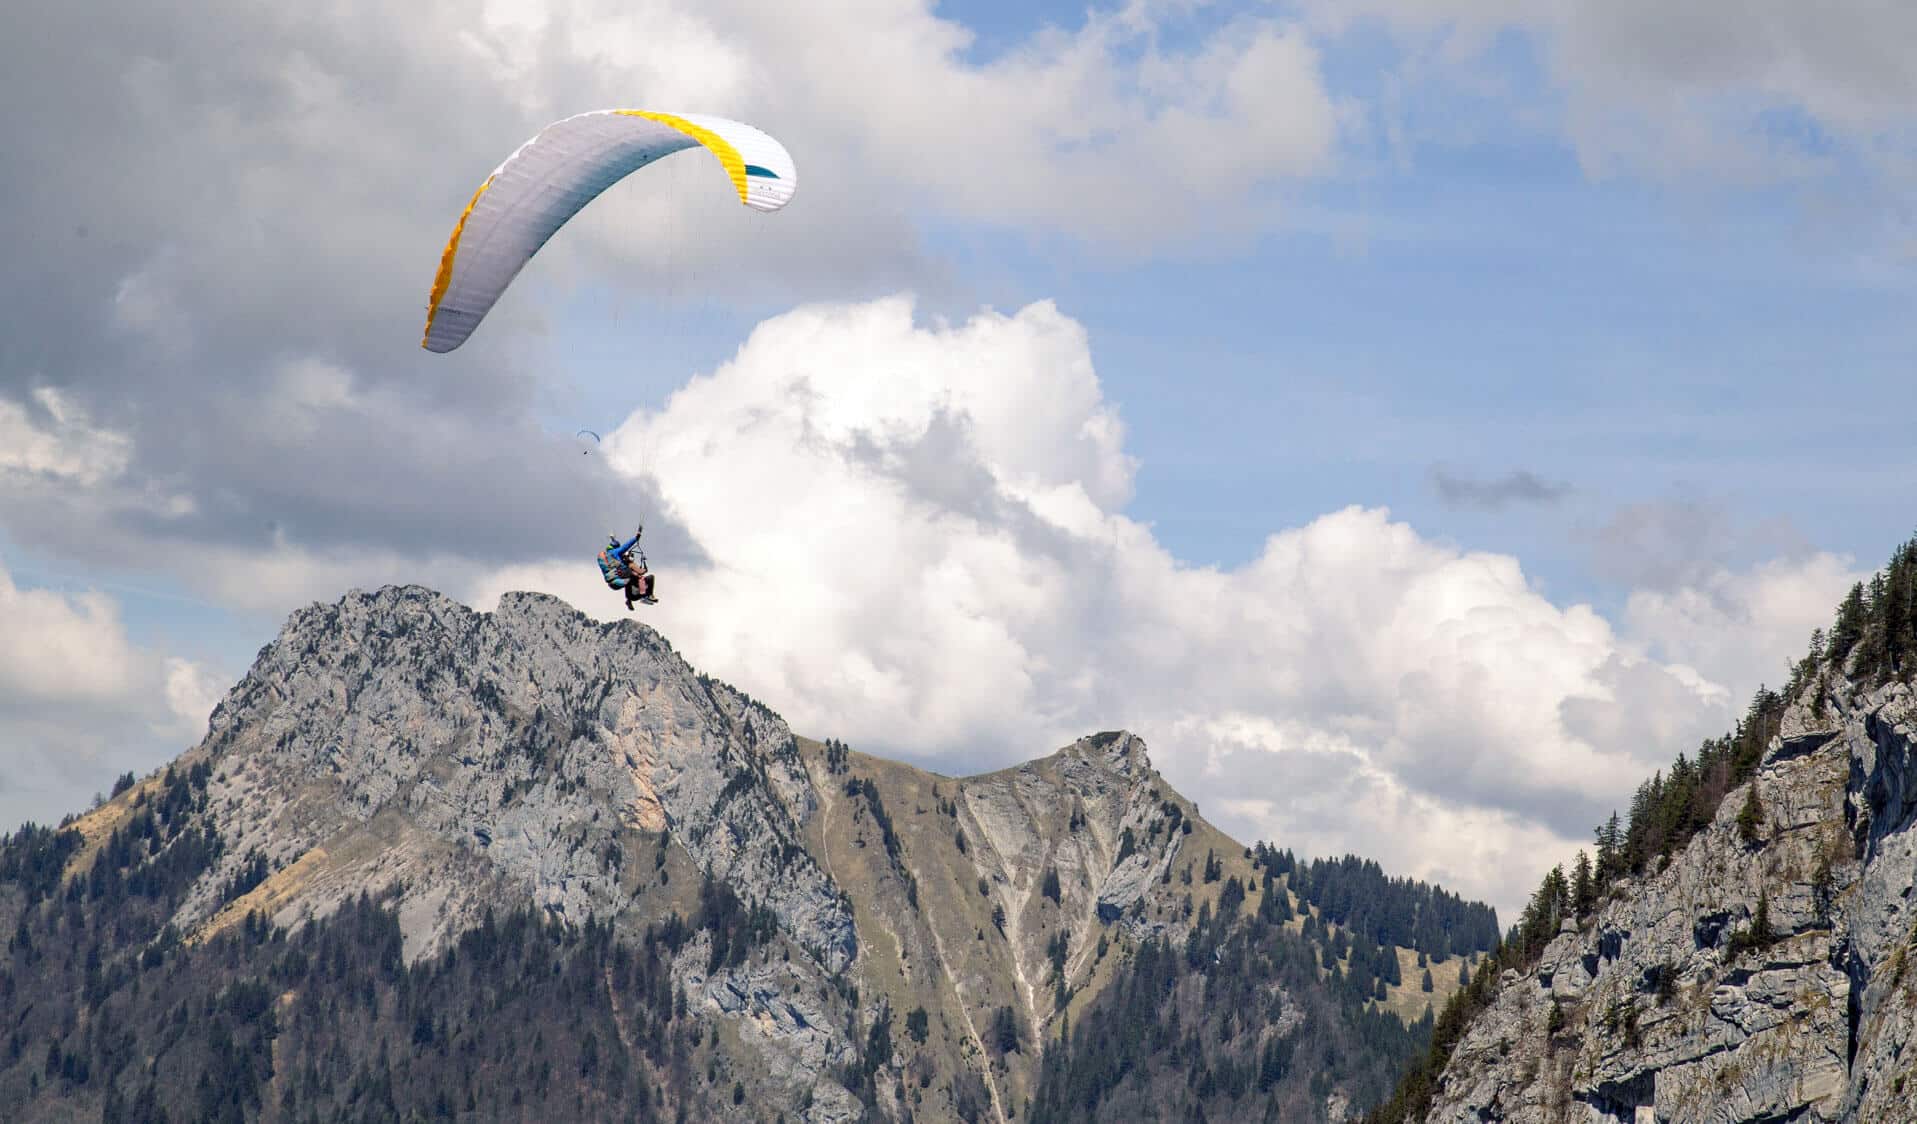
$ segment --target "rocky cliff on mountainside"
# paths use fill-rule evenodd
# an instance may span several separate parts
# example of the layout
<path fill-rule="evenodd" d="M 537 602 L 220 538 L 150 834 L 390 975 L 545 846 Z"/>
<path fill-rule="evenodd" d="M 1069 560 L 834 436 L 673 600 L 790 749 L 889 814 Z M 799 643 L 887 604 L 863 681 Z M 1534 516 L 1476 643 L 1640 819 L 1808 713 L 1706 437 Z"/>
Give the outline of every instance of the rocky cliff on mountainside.
<path fill-rule="evenodd" d="M 1530 969 L 1505 971 L 1489 1006 L 1466 1026 L 1440 1078 L 1426 1119 L 1436 1122 L 1523 1121 L 1917 1121 L 1917 954 L 1917 760 L 1917 700 L 1904 682 L 1875 685 L 1852 664 L 1822 667 L 1793 695 L 1751 781 L 1727 794 L 1710 822 L 1667 860 L 1614 886 L 1612 896 L 1582 919 L 1569 917 Z"/>
<path fill-rule="evenodd" d="M 412 1116 L 807 1120 L 1011 1120 L 1031 1116 L 1043 1053 L 1072 1020 L 1105 1018 L 1104 992 L 1135 988 L 1134 956 L 1226 940 L 1225 914 L 1261 912 L 1296 967 L 1282 982 L 1240 956 L 1236 979 L 1280 1014 L 1255 1042 L 1305 1040 L 1307 1011 L 1390 1024 L 1390 1048 L 1346 1050 L 1338 1073 L 1271 1074 L 1313 1118 L 1328 1116 L 1377 1083 L 1422 1031 L 1405 1027 L 1434 998 L 1400 978 L 1414 955 L 1328 924 L 1165 784 L 1132 734 L 1100 733 L 1017 768 L 956 780 L 794 735 L 773 711 L 693 670 L 657 633 L 633 621 L 600 625 L 547 595 L 509 594 L 488 614 L 410 586 L 355 594 L 296 613 L 214 712 L 202 743 L 60 830 L 24 829 L 0 846 L 0 1086 L 6 1119 L 389 1119 Z M 1220 1119 L 1260 1118 L 1264 1103 L 1233 1080 L 1176 1096 Z M 1189 995 L 1215 965 L 1192 964 L 1181 975 Z"/>
<path fill-rule="evenodd" d="M 550 597 L 509 593 L 494 614 L 478 614 L 428 591 L 407 588 L 299 612 L 214 713 L 198 754 L 216 770 L 207 794 L 228 852 L 216 875 L 230 875 L 257 851 L 278 873 L 256 897 L 226 907 L 231 915 L 271 898 L 276 925 L 331 910 L 344 896 L 371 884 L 406 883 L 401 919 L 410 959 L 437 949 L 510 888 L 564 921 L 614 917 L 627 906 L 622 837 L 670 835 L 701 873 L 727 883 L 742 899 L 771 907 L 786 932 L 835 970 L 855 954 L 850 907 L 818 865 L 792 843 L 819 803 L 793 737 L 776 715 L 693 671 L 650 629 L 609 630 Z M 206 922 L 220 905 L 208 879 L 177 920 L 189 928 Z"/>

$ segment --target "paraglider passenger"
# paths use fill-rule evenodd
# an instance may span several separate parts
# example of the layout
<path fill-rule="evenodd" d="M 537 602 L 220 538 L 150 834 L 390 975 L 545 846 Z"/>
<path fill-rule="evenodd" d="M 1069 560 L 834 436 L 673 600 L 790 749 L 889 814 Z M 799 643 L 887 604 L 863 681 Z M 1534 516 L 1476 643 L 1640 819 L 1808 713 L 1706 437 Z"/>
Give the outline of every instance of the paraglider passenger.
<path fill-rule="evenodd" d="M 632 538 L 623 543 L 611 535 L 608 547 L 599 553 L 598 562 L 605 580 L 610 588 L 625 590 L 627 610 L 631 611 L 635 602 L 657 603 L 653 594 L 656 578 L 648 569 L 637 545 L 643 532 L 642 526 Z"/>

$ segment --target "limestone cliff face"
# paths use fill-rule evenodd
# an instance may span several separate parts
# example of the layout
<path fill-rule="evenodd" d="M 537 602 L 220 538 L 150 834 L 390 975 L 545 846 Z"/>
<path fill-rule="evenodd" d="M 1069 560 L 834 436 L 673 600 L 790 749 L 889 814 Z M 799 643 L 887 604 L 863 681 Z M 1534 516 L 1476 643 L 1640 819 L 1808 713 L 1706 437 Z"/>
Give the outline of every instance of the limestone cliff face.
<path fill-rule="evenodd" d="M 1917 971 L 1916 901 L 1917 871 L 1917 699 L 1901 683 L 1867 690 L 1829 672 L 1789 708 L 1753 782 L 1763 811 L 1753 840 L 1737 827 L 1746 791 L 1732 791 L 1713 822 L 1662 867 L 1627 885 L 1581 927 L 1569 921 L 1528 976 L 1507 971 L 1494 1004 L 1471 1024 L 1444 1072 L 1431 1121 L 1917 1121 Z M 1772 941 L 1750 941 L 1761 904 L 1768 917 Z"/>
<path fill-rule="evenodd" d="M 209 800 L 227 847 L 226 876 L 258 849 L 275 868 L 298 866 L 298 887 L 284 887 L 271 919 L 286 926 L 364 888 L 403 882 L 408 956 L 418 957 L 471 925 L 500 894 L 525 894 L 566 921 L 617 916 L 632 897 L 622 880 L 627 832 L 669 836 L 703 873 L 728 882 L 743 899 L 772 907 L 788 934 L 836 970 L 856 955 L 849 904 L 795 840 L 818 801 L 792 735 L 775 714 L 693 671 L 657 634 L 637 626 L 600 626 L 550 596 L 509 594 L 494 614 L 480 614 L 423 589 L 407 588 L 347 599 L 296 614 L 215 712 L 199 752 L 215 771 Z M 197 904 L 203 916 L 214 904 L 211 878 Z"/>
<path fill-rule="evenodd" d="M 749 909 L 769 910 L 777 933 L 745 957 L 710 956 L 712 935 L 697 931 L 673 958 L 672 976 L 692 1015 L 713 1022 L 710 1046 L 756 1119 L 1013 1119 L 1031 1095 L 1044 1036 L 1055 1020 L 1094 997 L 1132 942 L 1189 920 L 1173 900 L 1172 863 L 1213 849 L 1245 885 L 1256 881 L 1239 845 L 1212 830 L 1153 770 L 1141 741 L 1125 732 L 1096 735 L 1024 766 L 961 781 L 795 736 L 776 713 L 693 670 L 658 633 L 634 621 L 600 625 L 550 596 L 511 593 L 488 615 L 416 586 L 355 594 L 296 613 L 214 712 L 207 737 L 177 764 L 205 767 L 204 824 L 221 846 L 172 919 L 190 949 L 257 915 L 291 933 L 367 893 L 397 909 L 406 960 L 420 961 L 450 947 L 486 917 L 533 903 L 558 922 L 607 925 L 634 938 L 673 915 L 693 917 L 707 881 L 725 886 Z M 163 782 L 156 775 L 75 823 L 89 843 L 71 861 L 75 876 Z"/>

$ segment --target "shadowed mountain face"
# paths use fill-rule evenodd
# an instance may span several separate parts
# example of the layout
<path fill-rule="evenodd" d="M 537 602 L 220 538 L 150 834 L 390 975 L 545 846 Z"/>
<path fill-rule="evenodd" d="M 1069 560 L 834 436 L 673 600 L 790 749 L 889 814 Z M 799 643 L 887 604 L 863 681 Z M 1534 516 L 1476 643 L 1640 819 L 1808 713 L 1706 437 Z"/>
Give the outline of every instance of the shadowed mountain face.
<path fill-rule="evenodd" d="M 955 780 L 796 736 L 766 707 L 692 670 L 656 632 L 630 621 L 602 626 L 548 596 L 514 593 L 487 615 L 410 586 L 386 589 L 298 612 L 216 711 L 200 745 L 59 830 L 23 829 L 0 852 L 0 1117 L 59 1120 L 558 1119 L 983 1120 L 1090 1118 L 1120 1105 L 1221 1119 L 1331 1119 L 1377 1098 L 1429 1029 L 1418 1015 L 1457 988 L 1479 943 L 1403 912 L 1354 910 L 1350 882 L 1319 874 L 1320 909 L 1287 853 L 1248 850 L 1213 829 L 1155 773 L 1139 738 L 1099 733 L 1013 770 Z"/>

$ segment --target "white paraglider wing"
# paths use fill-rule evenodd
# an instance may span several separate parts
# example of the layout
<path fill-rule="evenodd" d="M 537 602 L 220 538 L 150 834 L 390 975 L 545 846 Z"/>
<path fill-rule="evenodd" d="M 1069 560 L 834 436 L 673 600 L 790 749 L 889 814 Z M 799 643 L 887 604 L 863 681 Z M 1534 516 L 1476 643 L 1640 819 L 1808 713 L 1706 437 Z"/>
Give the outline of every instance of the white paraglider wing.
<path fill-rule="evenodd" d="M 589 112 L 550 124 L 502 163 L 480 187 L 452 232 L 432 288 L 422 346 L 437 353 L 452 351 L 467 339 L 518 273 L 554 233 L 589 202 L 624 177 L 674 152 L 702 145 L 718 159 L 742 203 L 758 211 L 774 212 L 788 203 L 796 187 L 796 168 L 781 143 L 753 127 L 722 118 L 615 109 Z"/>

